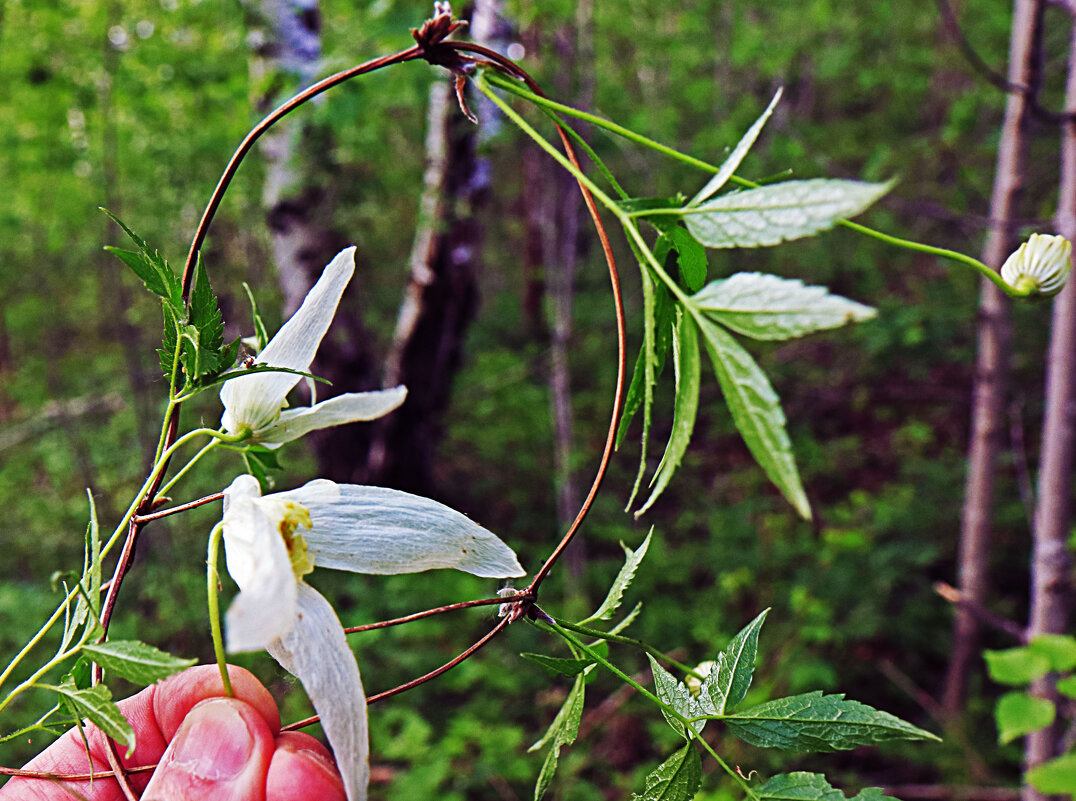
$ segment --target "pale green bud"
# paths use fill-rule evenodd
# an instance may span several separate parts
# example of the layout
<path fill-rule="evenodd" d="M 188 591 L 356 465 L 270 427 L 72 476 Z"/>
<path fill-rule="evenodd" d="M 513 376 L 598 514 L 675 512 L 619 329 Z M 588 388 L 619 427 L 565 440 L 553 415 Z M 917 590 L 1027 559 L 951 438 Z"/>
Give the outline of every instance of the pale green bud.
<path fill-rule="evenodd" d="M 697 697 L 701 691 L 702 684 L 702 680 L 693 675 L 688 675 L 685 679 L 685 685 L 691 694 Z M 707 678 L 716 665 L 714 661 L 710 660 L 699 663 L 694 669 L 694 673 Z"/>
<path fill-rule="evenodd" d="M 1061 235 L 1048 235 L 1034 234 L 1007 258 L 1001 269 L 1001 276 L 1008 285 L 1022 295 L 1054 295 L 1064 287 L 1071 269 L 1072 244 Z"/>

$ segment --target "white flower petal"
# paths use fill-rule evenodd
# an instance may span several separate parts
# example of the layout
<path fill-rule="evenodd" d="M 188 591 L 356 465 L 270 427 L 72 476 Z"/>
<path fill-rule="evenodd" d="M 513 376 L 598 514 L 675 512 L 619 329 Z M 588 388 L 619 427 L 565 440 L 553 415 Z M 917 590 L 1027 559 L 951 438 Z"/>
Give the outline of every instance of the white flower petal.
<path fill-rule="evenodd" d="M 341 297 L 354 271 L 354 246 L 338 254 L 326 268 L 297 311 L 280 329 L 257 358 L 256 363 L 302 371 L 308 370 L 320 343 L 331 323 Z M 283 405 L 286 396 L 301 377 L 288 373 L 262 373 L 233 379 L 223 385 L 220 396 L 225 409 L 221 422 L 228 431 L 235 432 L 247 425 L 257 431 L 272 423 Z"/>
<path fill-rule="evenodd" d="M 358 667 L 353 653 L 349 647 L 341 624 L 326 599 L 302 581 L 298 586 L 298 610 L 294 627 L 291 632 L 269 646 L 268 650 L 281 665 L 301 681 L 312 703 L 331 746 L 344 782 L 349 801 L 360 801 L 365 798 L 369 778 L 366 700 Z"/>
<path fill-rule="evenodd" d="M 241 590 L 226 614 L 226 638 L 228 651 L 232 653 L 263 649 L 270 642 L 286 633 L 294 623 L 296 604 L 296 581 L 283 539 L 276 523 L 267 516 L 261 506 L 257 483 L 251 476 L 239 476 L 225 492 L 225 508 L 223 520 L 227 570 Z"/>
<path fill-rule="evenodd" d="M 344 394 L 321 402 L 311 407 L 304 407 L 282 411 L 276 422 L 263 429 L 259 437 L 267 447 L 273 448 L 298 438 L 311 431 L 357 421 L 372 420 L 389 413 L 403 403 L 407 393 L 406 387 L 399 386 L 388 390 Z"/>
<path fill-rule="evenodd" d="M 304 496 L 304 488 L 292 492 L 294 499 L 310 511 L 314 529 L 305 536 L 314 565 L 371 574 L 391 574 L 417 572 L 435 568 L 454 568 L 483 577 L 512 577 L 525 575 L 513 551 L 495 535 L 460 513 L 432 500 L 392 489 L 344 484 L 339 486 L 340 498 L 337 503 L 322 504 L 317 498 Z"/>

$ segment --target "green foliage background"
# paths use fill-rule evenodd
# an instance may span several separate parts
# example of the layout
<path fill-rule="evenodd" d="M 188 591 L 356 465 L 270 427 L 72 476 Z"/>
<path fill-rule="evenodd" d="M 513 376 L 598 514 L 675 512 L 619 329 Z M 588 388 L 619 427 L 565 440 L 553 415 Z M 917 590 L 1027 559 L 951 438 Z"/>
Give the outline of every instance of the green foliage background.
<path fill-rule="evenodd" d="M 967 273 L 840 231 L 788 247 L 711 253 L 712 276 L 753 269 L 802 279 L 879 308 L 875 322 L 778 346 L 753 346 L 783 400 L 817 523 L 800 523 L 755 467 L 722 408 L 715 382 L 705 382 L 697 435 L 670 490 L 638 524 L 620 511 L 630 488 L 636 444 L 630 436 L 585 529 L 587 582 L 547 584 L 542 603 L 569 613 L 594 607 L 621 563 L 620 539 L 636 547 L 652 523 L 658 534 L 631 592 L 646 605 L 633 633 L 696 661 L 710 658 L 759 610 L 771 606 L 754 693 L 837 691 L 936 730 L 928 715 L 891 677 L 902 674 L 931 694 L 941 688 L 951 611 L 930 589 L 934 580 L 952 580 L 969 409 L 977 282 Z M 92 487 L 106 528 L 138 485 L 165 392 L 153 351 L 160 308 L 101 246 L 123 243 L 97 206 L 106 206 L 178 264 L 225 159 L 253 122 L 245 10 L 235 2 L 10 0 L 0 5 L 0 341 L 0 544 L 0 652 L 12 653 L 56 602 L 49 574 L 80 564 L 86 486 Z M 650 136 L 717 162 L 782 85 L 786 97 L 743 169 L 757 179 L 791 168 L 796 177 L 901 178 L 896 190 L 865 218 L 884 230 L 974 254 L 981 248 L 1003 97 L 970 69 L 947 37 L 931 0 L 881 1 L 858 7 L 822 0 L 655 2 L 598 0 L 594 24 L 596 111 Z M 438 468 L 442 498 L 499 533 L 534 570 L 557 538 L 544 347 L 522 325 L 520 136 L 505 128 L 487 143 L 501 217 L 488 219 L 480 317 L 472 329 Z M 546 645 L 535 631 L 521 626 L 440 680 L 372 710 L 374 763 L 392 769 L 392 783 L 374 786 L 377 797 L 468 799 L 526 797 L 540 764 L 525 748 L 542 733 L 570 685 L 513 656 Z M 336 225 L 360 247 L 352 303 L 385 344 L 403 283 L 422 171 L 426 89 L 437 73 L 424 65 L 407 65 L 340 88 L 307 112 L 330 140 Z M 203 610 L 205 540 L 215 512 L 204 510 L 146 531 L 115 629 L 183 655 L 212 658 Z M 825 759 L 829 776 L 851 786 L 889 782 L 1012 782 L 1017 774 L 1015 745 L 998 754 L 988 721 L 996 691 L 976 678 L 967 723 L 941 746 L 891 747 Z M 560 798 L 620 798 L 675 746 L 675 737 L 654 712 L 630 698 L 561 759 Z M 271 319 L 277 296 L 260 198 L 262 175 L 256 157 L 243 167 L 213 230 L 206 256 L 231 337 L 251 326 L 239 281 L 249 280 Z M 580 272 L 572 356 L 578 476 L 589 481 L 604 435 L 613 383 L 614 328 L 605 274 L 595 247 Z M 451 657 L 491 624 L 479 611 L 354 638 L 369 691 L 393 686 Z M 323 574 L 314 583 L 332 594 L 344 624 L 357 624 L 491 592 L 489 584 L 460 574 L 371 578 Z M 368 4 L 323 3 L 326 70 L 403 48 L 428 9 L 390 0 Z M 1000 499 L 994 571 L 998 612 L 1023 619 L 1028 528 L 1008 459 Z M 1023 425 L 1028 455 L 1037 452 L 1046 308 L 1017 308 L 1014 424 Z M 706 177 L 595 134 L 594 146 L 634 195 L 692 194 Z M 515 2 L 510 16 L 543 43 L 524 63 L 551 85 L 559 65 L 548 42 L 574 18 L 573 2 Z M 1055 203 L 1055 132 L 1042 125 L 1028 176 L 1027 228 L 1043 230 Z M 1009 3 L 981 0 L 961 21 L 986 61 L 1001 66 L 1007 50 Z M 775 759 L 729 740 L 724 754 L 745 769 L 820 769 L 817 759 Z M 240 469 L 235 460 L 215 457 L 192 492 L 218 490 Z M 289 484 L 309 478 L 313 462 L 296 446 L 288 450 Z M 0 749 L 0 763 L 13 766 L 40 746 L 33 742 Z M 244 660 L 281 692 L 287 683 L 266 659 Z M 184 415 L 215 423 L 220 411 L 211 397 Z M 1047 105 L 1061 90 L 1060 64 L 1047 63 Z M 642 299 L 628 278 L 629 319 L 638 321 Z M 301 692 L 287 694 L 286 719 L 303 715 Z M 591 703 L 617 688 L 602 676 L 590 690 Z M 645 670 L 641 655 L 624 653 L 628 671 Z M 703 797 L 726 797 L 711 775 Z M 671 409 L 671 375 L 657 395 Z M 1048 37 L 1063 38 L 1065 25 L 1047 25 Z"/>

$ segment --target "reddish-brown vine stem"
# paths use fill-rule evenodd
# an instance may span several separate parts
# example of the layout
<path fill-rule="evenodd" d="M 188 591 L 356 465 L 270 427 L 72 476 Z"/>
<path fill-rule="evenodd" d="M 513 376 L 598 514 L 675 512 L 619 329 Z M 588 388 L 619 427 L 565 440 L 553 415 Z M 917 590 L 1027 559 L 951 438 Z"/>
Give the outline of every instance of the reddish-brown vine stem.
<path fill-rule="evenodd" d="M 533 596 L 526 593 L 511 596 L 481 599 L 445 605 L 397 618 L 345 628 L 345 634 L 357 633 L 384 628 L 416 621 L 422 619 L 440 614 L 467 608 L 498 604 L 515 603 L 533 600 Z"/>
<path fill-rule="evenodd" d="M 375 59 L 328 77 L 291 98 L 263 119 L 243 140 L 231 158 L 216 186 L 197 228 L 183 269 L 182 292 L 184 300 L 189 296 L 195 265 L 215 214 L 242 161 L 259 138 L 271 127 L 303 104 L 342 82 L 387 66 L 419 59 L 446 67 L 459 76 L 475 64 L 494 67 L 525 82 L 532 91 L 545 96 L 539 85 L 514 62 L 487 48 L 471 43 L 442 41 L 455 27 L 428 23 L 420 31 L 414 32 L 417 44 L 396 54 Z M 409 622 L 453 610 L 497 603 L 532 603 L 538 588 L 575 535 L 589 511 L 607 471 L 615 440 L 615 430 L 621 407 L 626 366 L 626 342 L 625 317 L 618 273 L 610 242 L 594 201 L 588 190 L 580 182 L 580 190 L 598 235 L 609 272 L 616 318 L 618 361 L 613 407 L 606 441 L 593 483 L 575 519 L 526 589 L 509 598 L 483 599 L 448 605 L 388 621 L 351 628 L 347 631 L 362 631 Z M 163 467 L 132 521 L 106 599 L 102 620 L 106 634 L 120 585 L 127 572 L 140 530 L 147 522 L 218 499 L 215 495 L 160 512 L 151 511 L 155 497 L 167 469 Z M 507 627 L 515 615 L 502 618 L 492 630 L 456 657 L 433 671 L 367 699 L 370 704 L 409 690 L 435 678 L 468 658 Z M 179 403 L 172 410 L 164 443 L 167 448 L 175 442 L 178 430 L 179 408 Z M 568 158 L 578 170 L 581 166 L 566 132 L 557 124 L 557 130 Z M 116 777 L 126 793 L 130 794 L 122 770 L 117 768 Z M 296 729 L 317 721 L 315 717 L 284 728 Z M 100 670 L 95 666 L 95 680 L 100 680 Z"/>

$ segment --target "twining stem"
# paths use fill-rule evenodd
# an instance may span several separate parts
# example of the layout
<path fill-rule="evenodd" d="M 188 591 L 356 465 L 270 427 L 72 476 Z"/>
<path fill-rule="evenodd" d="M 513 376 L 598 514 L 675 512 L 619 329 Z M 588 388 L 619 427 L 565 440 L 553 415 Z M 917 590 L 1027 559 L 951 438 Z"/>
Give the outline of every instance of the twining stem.
<path fill-rule="evenodd" d="M 207 600 L 212 639 L 215 657 L 217 662 L 225 692 L 230 698 L 234 695 L 227 668 L 220 617 L 219 598 L 220 579 L 217 567 L 220 541 L 223 533 L 223 523 L 218 523 L 213 529 L 209 539 L 207 561 Z"/>
<path fill-rule="evenodd" d="M 196 465 L 198 461 L 212 450 L 223 443 L 220 439 L 214 438 L 204 446 L 166 483 L 157 491 L 157 496 L 166 495 L 169 490 L 192 468 Z"/>
<path fill-rule="evenodd" d="M 563 628 L 598 639 L 605 640 L 631 646 L 649 653 L 657 659 L 673 666 L 685 673 L 700 680 L 705 680 L 706 676 L 699 674 L 692 668 L 643 641 L 606 632 L 570 622 L 553 616 L 554 621 Z"/>
<path fill-rule="evenodd" d="M 718 173 L 719 167 L 670 147 L 596 115 L 546 98 L 530 91 L 516 82 L 495 73 L 482 75 L 490 84 L 510 92 L 543 108 L 577 118 L 686 164 L 710 173 Z M 1025 297 L 1031 293 L 1026 291 L 1022 292 L 1008 285 L 998 273 L 977 259 L 953 250 L 932 246 L 893 236 L 849 220 L 842 220 L 837 224 L 849 229 L 891 245 L 952 260 L 973 268 L 1011 297 Z M 733 175 L 729 180 L 744 188 L 759 188 L 758 183 Z M 679 209 L 636 212 L 634 216 L 655 213 L 682 214 Z"/>
<path fill-rule="evenodd" d="M 683 715 L 656 696 L 606 659 L 595 649 L 585 644 L 561 625 L 555 622 L 551 624 L 545 621 L 539 620 L 533 623 L 538 627 L 556 634 L 600 664 L 641 694 L 656 704 L 670 716 L 678 720 L 685 725 L 685 733 L 698 743 L 710 754 L 726 773 L 736 781 L 747 795 L 755 801 L 760 801 L 757 795 L 743 778 L 721 758 L 707 742 L 696 734 L 692 725 L 696 720 Z"/>

